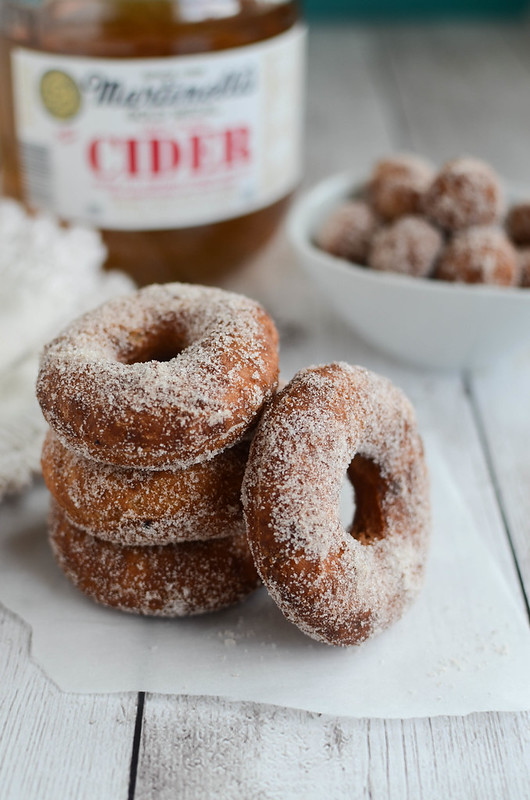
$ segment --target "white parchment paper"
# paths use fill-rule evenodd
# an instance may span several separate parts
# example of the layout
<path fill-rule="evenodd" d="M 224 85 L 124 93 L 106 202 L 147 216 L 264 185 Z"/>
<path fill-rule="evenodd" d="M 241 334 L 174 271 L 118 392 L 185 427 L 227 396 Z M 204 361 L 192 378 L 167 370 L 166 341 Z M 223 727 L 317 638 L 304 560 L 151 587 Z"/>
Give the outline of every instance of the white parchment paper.
<path fill-rule="evenodd" d="M 339 715 L 404 718 L 494 710 L 501 711 L 530 709 L 530 632 L 517 585 L 509 585 L 484 544 L 468 510 L 443 461 L 430 446 L 430 460 L 434 514 L 434 534 L 426 584 L 422 596 L 406 617 L 384 634 L 358 648 L 333 648 L 311 641 L 285 620 L 263 589 L 235 609 L 186 620 L 161 620 L 136 617 L 97 606 L 73 588 L 55 565 L 47 544 L 45 526 L 47 495 L 42 486 L 17 502 L 5 503 L 0 512 L 0 601 L 30 624 L 32 657 L 61 689 L 73 692 L 109 692 L 146 690 L 152 692 L 218 695 L 237 700 L 250 700 Z"/>

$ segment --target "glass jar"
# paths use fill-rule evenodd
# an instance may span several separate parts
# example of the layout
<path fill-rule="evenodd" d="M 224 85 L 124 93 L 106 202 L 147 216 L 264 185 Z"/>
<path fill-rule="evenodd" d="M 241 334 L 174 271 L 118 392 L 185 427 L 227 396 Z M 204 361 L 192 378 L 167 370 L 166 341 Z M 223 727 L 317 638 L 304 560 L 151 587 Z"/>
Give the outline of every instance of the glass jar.
<path fill-rule="evenodd" d="M 45 208 L 67 221 L 85 222 L 100 228 L 109 251 L 108 265 L 126 270 L 141 284 L 174 280 L 213 283 L 253 254 L 269 239 L 283 216 L 290 196 L 300 177 L 304 31 L 298 20 L 296 5 L 288 0 L 3 0 L 0 49 L 0 148 L 3 170 L 3 193 L 23 201 L 30 209 Z"/>

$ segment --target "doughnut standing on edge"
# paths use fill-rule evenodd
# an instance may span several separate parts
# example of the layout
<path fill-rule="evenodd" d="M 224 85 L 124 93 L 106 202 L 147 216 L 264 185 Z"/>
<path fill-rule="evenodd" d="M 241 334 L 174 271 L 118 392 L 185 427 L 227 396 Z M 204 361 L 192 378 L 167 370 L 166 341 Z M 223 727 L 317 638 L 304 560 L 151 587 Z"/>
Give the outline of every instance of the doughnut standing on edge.
<path fill-rule="evenodd" d="M 159 546 L 124 546 L 101 540 L 74 526 L 56 502 L 52 501 L 50 516 L 50 543 L 59 565 L 75 586 L 98 603 L 137 614 L 172 617 L 187 616 L 218 610 L 240 601 L 260 585 L 246 539 L 244 534 L 216 540 L 184 542 Z"/>
<path fill-rule="evenodd" d="M 41 462 L 44 480 L 50 492 L 71 523 L 99 538 L 126 545 L 152 545 L 183 541 L 217 539 L 246 533 L 240 498 L 242 482 L 250 445 L 249 440 L 238 443 L 209 460 L 182 470 L 142 470 L 102 464 L 79 455 L 62 444 L 53 432 L 49 431 L 44 443 Z"/>
<path fill-rule="evenodd" d="M 44 416 L 62 441 L 85 457 L 120 466 L 154 469 L 183 468 L 207 460 L 240 439 L 252 425 L 265 402 L 275 390 L 278 379 L 278 336 L 273 321 L 255 301 L 222 290 L 176 283 L 150 286 L 131 295 L 108 303 L 76 320 L 43 350 L 36 391 Z"/>
<path fill-rule="evenodd" d="M 413 408 L 402 392 L 385 379 L 359 367 L 338 363 L 301 370 L 264 412 L 252 445 L 243 485 L 243 501 L 250 547 L 260 576 L 284 615 L 308 635 L 330 645 L 356 645 L 380 632 L 399 619 L 418 594 L 422 584 L 431 523 L 428 476 Z M 351 530 L 344 530 L 339 513 L 340 490 L 346 473 L 355 488 L 356 510 Z"/>

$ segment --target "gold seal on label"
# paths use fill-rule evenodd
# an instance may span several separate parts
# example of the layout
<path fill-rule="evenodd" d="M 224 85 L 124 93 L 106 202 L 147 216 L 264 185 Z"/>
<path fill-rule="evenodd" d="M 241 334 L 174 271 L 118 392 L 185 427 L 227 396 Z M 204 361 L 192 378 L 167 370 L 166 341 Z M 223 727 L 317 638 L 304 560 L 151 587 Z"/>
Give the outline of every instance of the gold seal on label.
<path fill-rule="evenodd" d="M 59 119 L 65 120 L 74 117 L 79 111 L 81 104 L 81 94 L 74 80 L 65 72 L 58 70 L 50 70 L 43 75 L 40 82 L 40 94 L 44 105 L 50 114 Z"/>

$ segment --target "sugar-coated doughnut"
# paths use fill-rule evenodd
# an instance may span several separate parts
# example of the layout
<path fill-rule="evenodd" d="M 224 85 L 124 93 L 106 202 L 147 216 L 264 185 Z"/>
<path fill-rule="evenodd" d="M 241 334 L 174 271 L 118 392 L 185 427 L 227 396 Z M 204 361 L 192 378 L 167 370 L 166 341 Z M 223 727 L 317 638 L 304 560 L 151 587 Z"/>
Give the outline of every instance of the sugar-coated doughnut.
<path fill-rule="evenodd" d="M 317 245 L 326 252 L 359 264 L 366 264 L 371 241 L 379 223 L 378 219 L 368 204 L 360 200 L 351 200 L 337 207 L 325 221 L 317 233 L 315 240 Z"/>
<path fill-rule="evenodd" d="M 518 284 L 520 269 L 516 250 L 502 230 L 487 226 L 475 226 L 456 233 L 441 254 L 434 277 L 441 280 L 473 284 L 485 284 L 509 286 Z"/>
<path fill-rule="evenodd" d="M 278 377 L 277 332 L 271 319 L 258 304 L 242 296 L 216 289 L 176 283 L 150 286 L 126 297 L 111 301 L 75 321 L 43 350 L 36 392 L 45 417 L 62 441 L 86 457 L 117 465 L 146 468 L 185 467 L 210 458 L 239 439 L 252 424 L 266 399 L 273 393 Z"/>
<path fill-rule="evenodd" d="M 302 369 L 270 405 L 261 420 L 252 445 L 243 485 L 243 502 L 250 545 L 256 566 L 269 592 L 286 617 L 310 636 L 331 645 L 356 645 L 383 630 L 400 617 L 415 598 L 421 588 L 430 528 L 430 510 L 428 477 L 414 412 L 406 397 L 387 380 L 361 368 L 340 363 Z M 339 496 L 346 473 L 356 492 L 356 511 L 351 530 L 344 529 L 339 517 Z"/>
<path fill-rule="evenodd" d="M 379 216 L 388 221 L 396 219 L 404 215 L 415 214 L 420 211 L 424 194 L 431 182 L 434 175 L 434 169 L 429 162 L 418 156 L 409 154 L 397 154 L 379 160 L 374 167 L 366 188 L 366 196 Z"/>
<path fill-rule="evenodd" d="M 50 542 L 58 563 L 69 579 L 84 593 L 99 603 L 133 613 L 157 616 L 176 617 L 192 615 L 217 610 L 236 603 L 258 587 L 259 581 L 245 536 L 241 535 L 204 542 L 187 542 L 157 546 L 122 546 L 96 538 L 72 524 L 58 505 L 53 500 L 50 515 Z"/>
<path fill-rule="evenodd" d="M 77 526 L 99 538 L 123 544 L 155 545 L 173 542 L 211 539 L 244 534 L 245 529 L 240 498 L 241 488 L 250 442 L 245 441 L 232 446 L 208 461 L 193 465 L 185 470 L 143 470 L 103 464 L 84 457 L 63 445 L 53 432 L 49 430 L 44 443 L 41 462 L 44 480 L 50 492 L 70 520 Z"/>
<path fill-rule="evenodd" d="M 497 175 L 489 165 L 478 159 L 467 157 L 462 157 L 447 162 L 437 174 L 423 199 L 423 210 L 434 223 L 449 231 L 454 231 L 477 225 L 491 225 L 499 221 L 503 208 L 502 190 Z"/>
<path fill-rule="evenodd" d="M 383 228 L 377 232 L 373 239 L 369 257 L 369 266 L 380 271 L 401 273 L 417 277 L 426 277 L 432 272 L 437 258 L 441 250 L 443 240 L 440 232 L 422 217 L 415 215 L 401 217 L 390 225 Z"/>

